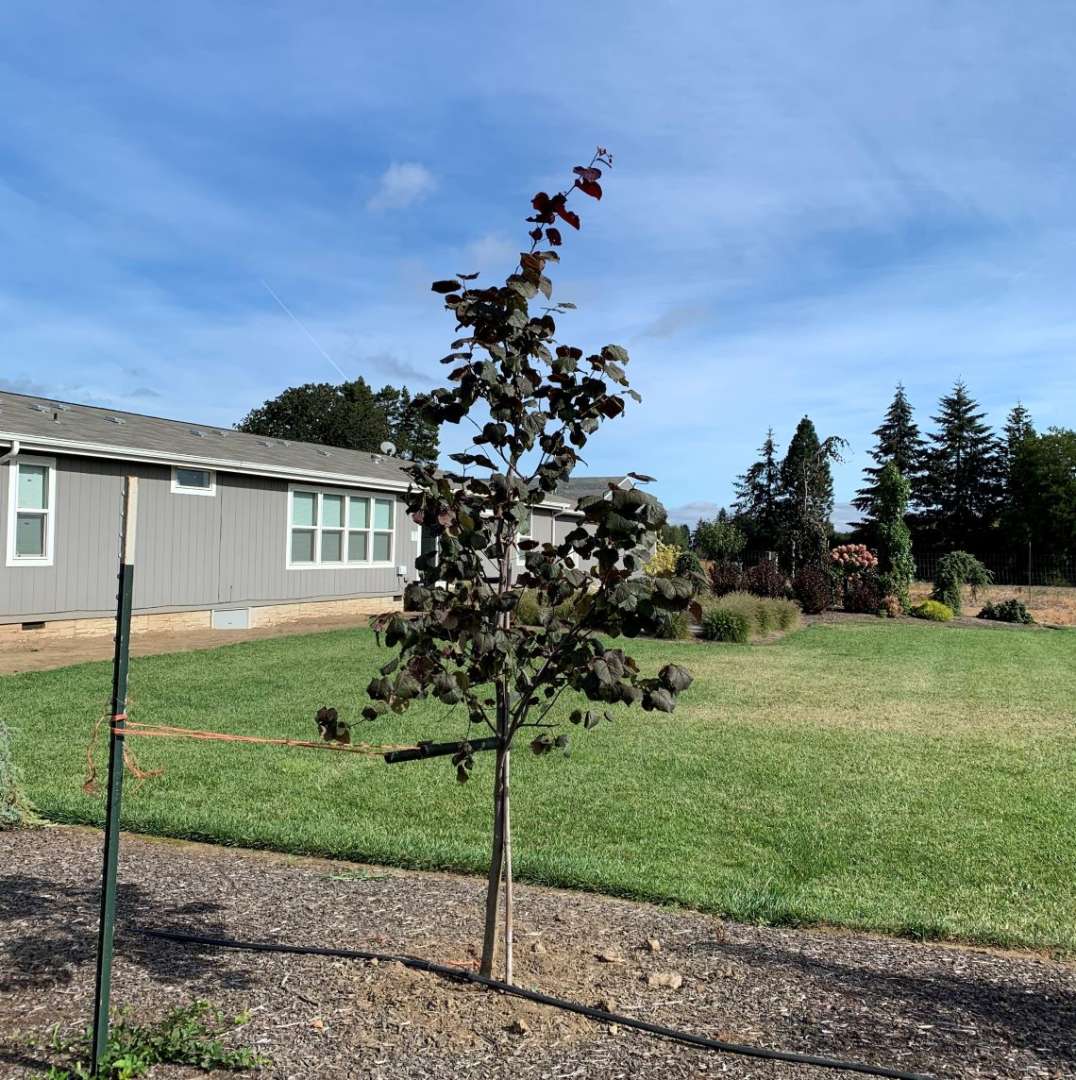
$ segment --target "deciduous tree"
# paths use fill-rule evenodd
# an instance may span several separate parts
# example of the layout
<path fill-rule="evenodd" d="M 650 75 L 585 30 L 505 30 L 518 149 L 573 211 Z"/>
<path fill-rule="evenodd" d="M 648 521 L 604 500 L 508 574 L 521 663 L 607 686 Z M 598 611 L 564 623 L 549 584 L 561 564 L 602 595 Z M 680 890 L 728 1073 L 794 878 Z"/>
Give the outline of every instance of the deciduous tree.
<path fill-rule="evenodd" d="M 517 737 L 525 731 L 536 755 L 568 748 L 568 735 L 559 728 L 564 719 L 587 730 L 610 717 L 613 706 L 639 705 L 647 711 L 671 712 L 692 676 L 673 663 L 648 676 L 622 647 L 609 645 L 609 636 L 632 637 L 658 629 L 665 615 L 693 604 L 691 582 L 640 574 L 645 551 L 666 521 L 661 505 L 642 491 L 610 484 L 608 491 L 579 501 L 580 522 L 556 543 L 520 538 L 520 524 L 572 474 L 583 448 L 604 422 L 623 414 L 627 397 L 639 401 L 624 371 L 629 357 L 623 347 L 608 344 L 591 353 L 556 341 L 557 319 L 575 305 L 554 301 L 551 275 L 562 241 L 561 227 L 580 228 L 580 217 L 568 203 L 574 191 L 600 199 L 602 170 L 612 163 L 601 149 L 588 165 L 576 167 L 571 187 L 552 195 L 540 191 L 531 201 L 530 245 L 503 284 L 477 285 L 475 274 L 461 274 L 432 284 L 457 324 L 457 337 L 443 362 L 450 366 L 448 383 L 422 399 L 423 415 L 435 424 L 471 423 L 476 429 L 470 449 L 449 456 L 459 469 L 447 473 L 419 463 L 409 469 L 414 487 L 407 500 L 412 519 L 437 535 L 439 549 L 420 559 L 420 580 L 408 587 L 406 598 L 414 619 L 391 613 L 377 621 L 386 644 L 399 650 L 368 688 L 367 719 L 405 710 L 416 699 L 431 698 L 466 711 L 472 730 L 495 738 L 493 829 L 481 971 L 490 974 L 494 961 L 499 889 L 510 830 L 509 762 Z M 522 625 L 512 618 L 524 590 L 533 590 L 540 602 L 540 625 Z M 460 781 L 469 777 L 474 756 L 465 745 L 453 759 Z M 564 693 L 587 700 L 564 716 L 556 709 Z"/>

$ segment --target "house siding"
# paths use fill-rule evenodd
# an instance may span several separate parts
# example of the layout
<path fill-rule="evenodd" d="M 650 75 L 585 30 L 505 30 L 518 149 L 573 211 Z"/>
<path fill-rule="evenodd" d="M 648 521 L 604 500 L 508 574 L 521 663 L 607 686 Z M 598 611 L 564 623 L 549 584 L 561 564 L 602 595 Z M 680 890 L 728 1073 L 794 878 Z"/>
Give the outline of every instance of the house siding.
<path fill-rule="evenodd" d="M 0 567 L 0 623 L 108 615 L 114 610 L 123 476 L 132 474 L 140 479 L 134 607 L 139 613 L 399 595 L 406 580 L 392 568 L 286 569 L 288 482 L 218 471 L 215 496 L 173 494 L 170 467 L 72 456 L 57 456 L 54 565 L 50 566 Z M 402 501 L 396 496 L 394 564 L 407 567 L 407 577 L 413 577 L 416 545 Z M 0 516 L 5 537 L 8 526 L 8 489 L 13 471 L 10 464 L 0 467 Z M 355 494 L 387 494 L 356 486 Z"/>

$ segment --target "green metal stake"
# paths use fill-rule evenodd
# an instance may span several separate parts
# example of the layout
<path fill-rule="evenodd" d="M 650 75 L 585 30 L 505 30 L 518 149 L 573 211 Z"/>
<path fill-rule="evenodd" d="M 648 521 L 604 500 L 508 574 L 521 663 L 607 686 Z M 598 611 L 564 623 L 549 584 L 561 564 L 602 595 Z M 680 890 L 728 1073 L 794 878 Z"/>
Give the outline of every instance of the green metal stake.
<path fill-rule="evenodd" d="M 116 908 L 117 873 L 123 773 L 123 730 L 126 717 L 127 686 L 134 571 L 135 533 L 137 501 L 137 477 L 128 476 L 124 483 L 119 576 L 110 731 L 105 835 L 95 990 L 92 1053 L 93 1069 L 96 1076 L 108 1047 L 111 975 Z"/>

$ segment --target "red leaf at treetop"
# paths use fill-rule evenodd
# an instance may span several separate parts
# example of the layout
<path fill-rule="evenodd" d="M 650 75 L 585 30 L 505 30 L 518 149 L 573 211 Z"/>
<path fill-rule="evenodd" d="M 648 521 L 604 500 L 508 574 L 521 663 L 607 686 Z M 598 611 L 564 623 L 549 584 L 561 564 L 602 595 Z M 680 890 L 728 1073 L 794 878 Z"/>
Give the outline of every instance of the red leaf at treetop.
<path fill-rule="evenodd" d="M 577 230 L 580 228 L 580 221 L 579 217 L 575 212 L 567 209 L 562 202 L 554 207 L 556 214 L 563 220 Z"/>
<path fill-rule="evenodd" d="M 594 181 L 584 179 L 576 181 L 576 186 L 580 188 L 585 194 L 600 200 L 602 194 L 602 190 L 599 184 Z"/>
<path fill-rule="evenodd" d="M 553 226 L 546 229 L 546 237 L 550 244 L 557 246 L 562 245 L 562 238 L 559 230 Z"/>

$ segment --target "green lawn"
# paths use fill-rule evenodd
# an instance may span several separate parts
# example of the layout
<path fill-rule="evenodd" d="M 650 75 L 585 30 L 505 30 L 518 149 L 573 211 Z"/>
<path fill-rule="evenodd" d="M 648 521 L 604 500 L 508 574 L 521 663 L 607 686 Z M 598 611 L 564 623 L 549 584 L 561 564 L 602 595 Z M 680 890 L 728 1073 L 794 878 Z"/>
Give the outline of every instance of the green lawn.
<path fill-rule="evenodd" d="M 574 729 L 571 757 L 518 755 L 513 774 L 516 869 L 523 879 L 690 905 L 744 919 L 780 923 L 830 923 L 907 934 L 1076 951 L 1076 633 L 961 629 L 880 622 L 810 628 L 767 647 L 636 642 L 631 648 L 646 668 L 674 658 L 694 671 L 697 680 L 673 716 L 625 712 L 588 734 Z M 124 799 L 124 825 L 131 830 L 410 866 L 480 870 L 487 856 L 490 755 L 482 755 L 473 783 L 460 787 L 447 760 L 392 766 L 350 755 L 153 739 L 131 741 L 142 765 L 167 771 Z M 334 703 L 349 718 L 358 714 L 370 674 L 384 659 L 369 631 L 346 631 L 233 645 L 212 651 L 136 659 L 131 670 L 132 719 L 309 739 L 317 706 Z M 101 822 L 104 800 L 81 793 L 87 735 L 109 696 L 110 665 L 97 663 L 0 679 L 0 714 L 9 720 L 30 796 L 45 815 L 62 821 Z M 357 726 L 359 737 L 380 743 L 464 735 L 462 720 L 421 704 L 405 716 Z"/>

